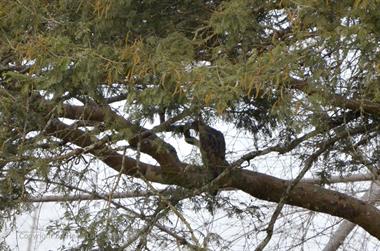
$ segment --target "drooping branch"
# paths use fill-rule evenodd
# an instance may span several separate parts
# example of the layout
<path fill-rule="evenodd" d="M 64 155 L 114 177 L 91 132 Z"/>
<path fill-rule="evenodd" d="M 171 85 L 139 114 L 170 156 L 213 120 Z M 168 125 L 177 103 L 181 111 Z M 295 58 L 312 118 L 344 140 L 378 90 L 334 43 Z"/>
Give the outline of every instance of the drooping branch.
<path fill-rule="evenodd" d="M 380 104 L 372 102 L 368 100 L 362 100 L 348 99 L 339 95 L 331 93 L 327 91 L 317 87 L 313 86 L 306 81 L 302 80 L 292 79 L 291 84 L 290 82 L 290 87 L 301 91 L 311 96 L 316 94 L 324 98 L 331 105 L 349 110 L 362 112 L 376 116 L 380 116 Z"/>
<path fill-rule="evenodd" d="M 328 123 L 326 127 L 314 129 L 314 130 L 304 134 L 304 135 L 294 139 L 286 144 L 281 144 L 273 146 L 268 147 L 264 149 L 256 150 L 245 154 L 238 160 L 232 163 L 232 166 L 239 166 L 246 161 L 249 161 L 259 156 L 262 156 L 272 152 L 276 152 L 282 154 L 290 152 L 301 144 L 310 139 L 320 134 L 328 131 L 352 120 L 358 117 L 358 113 L 354 112 L 346 113 L 339 117 Z"/>

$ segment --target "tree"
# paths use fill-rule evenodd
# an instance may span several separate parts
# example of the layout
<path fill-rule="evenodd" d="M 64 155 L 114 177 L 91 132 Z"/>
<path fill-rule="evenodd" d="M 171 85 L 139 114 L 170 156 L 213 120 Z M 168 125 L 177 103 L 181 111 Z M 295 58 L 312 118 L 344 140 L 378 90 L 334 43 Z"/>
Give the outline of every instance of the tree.
<path fill-rule="evenodd" d="M 11 220 L 12 213 L 30 209 L 30 202 L 45 201 L 64 201 L 68 213 L 50 230 L 64 238 L 69 233 L 75 233 L 81 249 L 147 249 L 164 245 L 173 249 L 185 246 L 193 250 L 234 248 L 235 241 L 216 231 L 211 233 L 191 219 L 191 213 L 208 213 L 210 222 L 220 211 L 234 219 L 250 222 L 246 237 L 254 239 L 244 248 L 261 250 L 274 239 L 285 249 L 308 244 L 310 240 L 323 241 L 315 229 L 291 225 L 300 232 L 299 236 L 280 236 L 282 227 L 275 225 L 276 221 L 287 222 L 287 215 L 280 215 L 285 204 L 288 210 L 305 209 L 310 217 L 300 217 L 302 224 L 310 223 L 317 211 L 355 223 L 372 237 L 372 241 L 380 240 L 380 211 L 373 204 L 360 199 L 360 192 L 369 188 L 369 180 L 374 188 L 379 185 L 380 53 L 380 3 L 376 1 L 256 1 L 241 0 L 221 1 L 99 1 L 4 1 L 0 3 L 0 110 L 1 212 L 6 219 Z M 245 143 L 249 145 L 244 153 L 238 152 L 227 136 L 236 138 L 237 134 L 212 137 L 195 124 L 200 122 L 214 132 L 223 131 L 218 124 L 232 128 L 229 132 L 246 133 Z M 273 173 L 261 167 L 263 158 L 292 159 L 292 165 L 283 168 L 297 172 L 296 178 L 280 179 L 278 170 Z M 179 153 L 186 145 L 184 135 L 196 138 L 199 132 L 200 144 L 194 147 L 202 156 L 193 151 L 187 158 Z M 211 151 L 204 134 L 219 147 L 217 151 Z M 104 201 L 103 207 L 96 206 L 97 200 Z M 349 189 L 337 184 L 349 182 Z M 332 241 L 337 238 L 332 232 L 328 232 Z M 221 146 L 224 136 L 227 150 Z"/>

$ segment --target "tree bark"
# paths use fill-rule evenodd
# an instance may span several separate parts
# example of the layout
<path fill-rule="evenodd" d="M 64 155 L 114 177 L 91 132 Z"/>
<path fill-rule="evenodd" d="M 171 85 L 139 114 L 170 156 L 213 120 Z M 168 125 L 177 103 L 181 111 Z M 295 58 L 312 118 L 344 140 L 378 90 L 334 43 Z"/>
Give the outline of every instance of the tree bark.
<path fill-rule="evenodd" d="M 346 219 L 360 226 L 372 235 L 380 240 L 380 210 L 366 202 L 338 192 L 322 188 L 316 185 L 300 182 L 290 193 L 286 204 L 306 208 L 310 210 L 328 214 Z M 256 172 L 238 169 L 232 173 L 231 182 L 231 186 L 246 192 L 254 197 L 265 200 L 274 202 L 278 202 L 291 181 L 282 180 L 268 175 Z"/>

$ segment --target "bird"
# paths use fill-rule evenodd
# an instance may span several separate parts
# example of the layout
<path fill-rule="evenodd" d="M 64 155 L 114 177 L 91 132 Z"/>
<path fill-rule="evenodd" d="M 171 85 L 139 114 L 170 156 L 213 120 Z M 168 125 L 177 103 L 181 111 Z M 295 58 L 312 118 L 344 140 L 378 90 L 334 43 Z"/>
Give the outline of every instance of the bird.
<path fill-rule="evenodd" d="M 206 124 L 200 120 L 196 120 L 189 125 L 185 128 L 184 133 L 185 141 L 190 144 L 197 146 L 200 150 L 203 164 L 209 171 L 212 179 L 216 178 L 228 165 L 228 163 L 225 158 L 226 146 L 224 135 L 218 130 Z M 199 140 L 192 136 L 191 137 L 190 129 L 195 130 L 199 136 Z"/>

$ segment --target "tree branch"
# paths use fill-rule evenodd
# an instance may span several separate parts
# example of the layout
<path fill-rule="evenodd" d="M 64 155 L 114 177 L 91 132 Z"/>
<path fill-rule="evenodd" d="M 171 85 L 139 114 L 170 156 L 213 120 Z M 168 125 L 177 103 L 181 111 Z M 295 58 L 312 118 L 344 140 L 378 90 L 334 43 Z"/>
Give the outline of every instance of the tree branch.
<path fill-rule="evenodd" d="M 346 98 L 336 94 L 330 93 L 326 91 L 311 85 L 305 80 L 291 79 L 290 87 L 301 91 L 305 93 L 310 96 L 317 94 L 321 96 L 331 105 L 354 111 L 358 111 L 377 116 L 380 116 L 380 104 L 372 102 L 368 100 L 364 100 L 346 99 Z"/>
<path fill-rule="evenodd" d="M 101 122 L 109 122 L 118 130 L 125 133 L 127 139 L 132 147 L 137 148 L 138 141 L 140 141 L 140 148 L 141 152 L 148 154 L 158 162 L 165 173 L 166 172 L 172 174 L 181 172 L 182 170 L 175 148 L 160 138 L 155 134 L 147 129 L 133 123 L 119 115 L 107 106 L 98 106 L 92 105 L 80 106 L 65 104 L 63 104 L 62 111 L 60 111 L 58 115 L 68 119 L 79 120 L 85 120 Z M 53 109 L 52 104 L 46 101 L 42 100 L 40 101 L 44 103 L 45 107 L 49 107 Z"/>
<path fill-rule="evenodd" d="M 46 129 L 46 131 L 50 136 L 54 136 L 67 142 L 70 142 L 80 147 L 85 148 L 89 146 L 94 146 L 87 150 L 96 156 L 113 169 L 117 171 L 123 170 L 125 174 L 139 177 L 140 173 L 142 174 L 152 181 L 160 182 L 164 181 L 160 173 L 160 167 L 141 162 L 137 163 L 135 159 L 125 156 L 124 157 L 124 166 L 122 169 L 123 156 L 117 152 L 107 147 L 103 144 L 96 144 L 98 141 L 98 139 L 87 134 L 81 130 L 72 128 L 56 119 L 53 119 L 49 124 Z"/>
<path fill-rule="evenodd" d="M 294 180 L 290 182 L 287 188 L 279 202 L 271 218 L 267 228 L 267 235 L 264 240 L 260 243 L 256 249 L 258 251 L 263 250 L 270 240 L 273 234 L 274 225 L 284 206 L 286 202 L 289 197 L 290 193 L 294 188 L 301 180 L 304 176 L 310 169 L 315 161 L 317 160 L 319 156 L 335 143 L 340 137 L 337 137 L 333 139 L 326 142 L 322 143 L 320 148 L 316 152 L 309 156 L 309 158 L 305 160 L 305 165 L 301 171 Z"/>
<path fill-rule="evenodd" d="M 288 204 L 344 218 L 361 226 L 368 232 L 380 240 L 380 228 L 378 228 L 380 221 L 380 211 L 374 207 L 354 198 L 341 193 L 325 189 L 309 183 L 299 182 L 290 193 L 286 202 Z M 239 189 L 257 198 L 269 201 L 279 202 L 291 182 L 280 179 L 264 174 L 251 171 L 238 169 L 233 169 L 230 173 L 225 186 Z M 181 186 L 190 188 L 200 186 L 199 180 L 207 174 L 202 172 L 197 168 L 189 168 L 184 172 L 174 174 L 170 177 L 164 176 L 161 168 L 147 164 L 140 163 L 141 170 L 136 171 L 136 160 L 127 157 L 125 161 L 126 165 L 124 168 L 125 174 L 139 177 L 140 173 L 144 175 L 147 180 L 158 182 L 165 184 L 175 184 Z M 93 144 L 93 140 L 82 131 L 69 128 L 61 122 L 55 121 L 52 125 L 48 126 L 48 131 L 51 135 L 71 142 L 79 146 L 84 147 Z M 98 157 L 115 170 L 120 170 L 123 156 L 114 151 L 101 148 L 103 149 L 94 149 L 90 152 Z M 181 164 L 181 168 L 186 164 Z"/>
<path fill-rule="evenodd" d="M 300 182 L 293 189 L 290 193 L 286 202 L 287 204 L 325 213 L 343 218 L 361 226 L 368 232 L 380 240 L 380 210 L 360 200 L 344 194 L 319 187 L 319 186 L 306 183 Z M 284 192 L 291 182 L 280 179 L 261 173 L 240 169 L 232 170 L 231 177 L 231 186 L 241 190 L 259 199 L 275 202 L 280 202 Z"/>
<path fill-rule="evenodd" d="M 312 131 L 307 133 L 302 136 L 295 139 L 285 145 L 277 145 L 273 146 L 260 150 L 250 152 L 244 155 L 238 160 L 231 164 L 233 166 L 239 166 L 246 161 L 249 161 L 259 156 L 265 155 L 272 152 L 276 152 L 280 154 L 283 154 L 291 151 L 305 141 L 318 135 L 321 133 L 328 131 L 342 124 L 352 120 L 359 115 L 356 113 L 345 113 L 344 115 L 337 118 L 329 123 L 328 124 L 327 128 L 318 128 Z"/>
<path fill-rule="evenodd" d="M 325 181 L 320 178 L 306 178 L 301 181 L 305 183 L 315 184 L 317 185 L 322 183 L 320 182 L 326 182 L 327 184 L 340 183 L 357 182 L 364 181 L 368 181 L 373 180 L 373 175 L 369 174 L 352 174 L 354 175 L 346 176 L 334 176 L 328 177 L 327 181 Z"/>
<path fill-rule="evenodd" d="M 335 232 L 330 238 L 323 251 L 334 251 L 338 249 L 343 243 L 346 238 L 355 227 L 356 225 L 350 221 L 344 220 L 339 226 L 337 230 Z M 368 203 L 373 204 L 378 200 L 380 199 L 380 186 L 373 182 L 369 190 L 363 195 L 362 199 L 366 201 L 368 201 Z"/>

